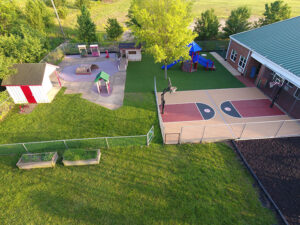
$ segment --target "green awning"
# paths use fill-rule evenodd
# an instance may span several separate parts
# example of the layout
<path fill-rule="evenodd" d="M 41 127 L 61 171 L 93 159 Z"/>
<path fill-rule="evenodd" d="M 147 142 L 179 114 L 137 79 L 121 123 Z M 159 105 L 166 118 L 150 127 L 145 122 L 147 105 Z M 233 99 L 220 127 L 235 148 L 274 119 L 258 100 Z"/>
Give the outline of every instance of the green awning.
<path fill-rule="evenodd" d="M 96 80 L 95 78 L 94 83 L 95 83 L 102 79 L 106 82 L 109 81 L 109 77 L 111 76 L 103 71 L 102 71 L 96 76 Z"/>

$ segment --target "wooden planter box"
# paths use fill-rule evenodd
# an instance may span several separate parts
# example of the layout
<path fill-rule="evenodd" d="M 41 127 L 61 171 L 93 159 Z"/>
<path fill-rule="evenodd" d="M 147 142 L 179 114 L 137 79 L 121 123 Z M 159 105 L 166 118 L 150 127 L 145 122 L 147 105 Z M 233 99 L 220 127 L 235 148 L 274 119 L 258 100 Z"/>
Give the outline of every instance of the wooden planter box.
<path fill-rule="evenodd" d="M 97 151 L 97 157 L 95 158 L 84 160 L 80 160 L 72 161 L 63 159 L 62 161 L 65 167 L 66 166 L 73 166 L 88 165 L 92 165 L 99 164 L 101 156 L 101 153 L 99 148 L 98 150 L 94 150 Z"/>
<path fill-rule="evenodd" d="M 22 154 L 21 158 L 19 160 L 16 165 L 20 169 L 25 169 L 42 168 L 46 168 L 55 167 L 56 162 L 58 158 L 58 156 L 57 152 L 46 152 L 49 153 L 54 153 L 53 157 L 48 161 L 41 161 L 43 160 L 36 162 L 23 162 L 23 156 L 28 155 L 42 156 L 42 155 L 46 153 L 40 153 L 26 154 Z"/>

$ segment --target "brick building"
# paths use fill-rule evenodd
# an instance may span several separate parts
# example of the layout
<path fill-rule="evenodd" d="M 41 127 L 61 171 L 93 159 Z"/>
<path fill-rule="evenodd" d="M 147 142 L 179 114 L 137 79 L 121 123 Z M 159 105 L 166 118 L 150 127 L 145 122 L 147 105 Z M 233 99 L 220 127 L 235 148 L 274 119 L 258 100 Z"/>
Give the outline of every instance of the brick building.
<path fill-rule="evenodd" d="M 268 25 L 255 29 L 230 36 L 230 41 L 226 55 L 226 60 L 245 77 L 252 82 L 268 96 L 273 100 L 277 94 L 276 103 L 291 116 L 300 120 L 300 16 L 293 18 Z M 280 85 L 272 86 L 275 82 Z"/>

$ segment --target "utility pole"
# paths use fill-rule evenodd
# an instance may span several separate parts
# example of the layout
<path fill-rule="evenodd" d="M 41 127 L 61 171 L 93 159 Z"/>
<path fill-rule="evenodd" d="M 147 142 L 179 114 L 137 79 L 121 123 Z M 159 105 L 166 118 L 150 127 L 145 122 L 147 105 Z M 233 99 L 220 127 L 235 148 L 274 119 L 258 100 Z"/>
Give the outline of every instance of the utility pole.
<path fill-rule="evenodd" d="M 66 40 L 66 37 L 60 22 L 60 19 L 58 14 L 53 0 L 51 0 L 51 2 L 53 6 L 57 19 L 62 33 L 65 40 Z"/>

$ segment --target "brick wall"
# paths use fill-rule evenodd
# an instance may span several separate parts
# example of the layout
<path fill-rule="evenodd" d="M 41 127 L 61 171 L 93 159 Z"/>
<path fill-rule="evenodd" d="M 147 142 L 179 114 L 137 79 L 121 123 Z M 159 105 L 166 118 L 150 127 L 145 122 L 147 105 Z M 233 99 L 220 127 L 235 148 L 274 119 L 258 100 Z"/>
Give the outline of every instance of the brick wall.
<path fill-rule="evenodd" d="M 237 43 L 233 40 L 232 39 L 228 49 L 227 61 L 233 68 L 238 69 L 238 63 L 241 55 L 247 58 L 248 54 L 249 54 L 249 50 L 246 48 Z M 230 58 L 232 50 L 235 50 L 237 52 L 237 56 L 235 62 L 233 62 Z M 250 60 L 250 55 L 249 58 Z M 248 62 L 247 63 L 248 65 Z M 247 68 L 247 65 L 246 66 Z"/>

